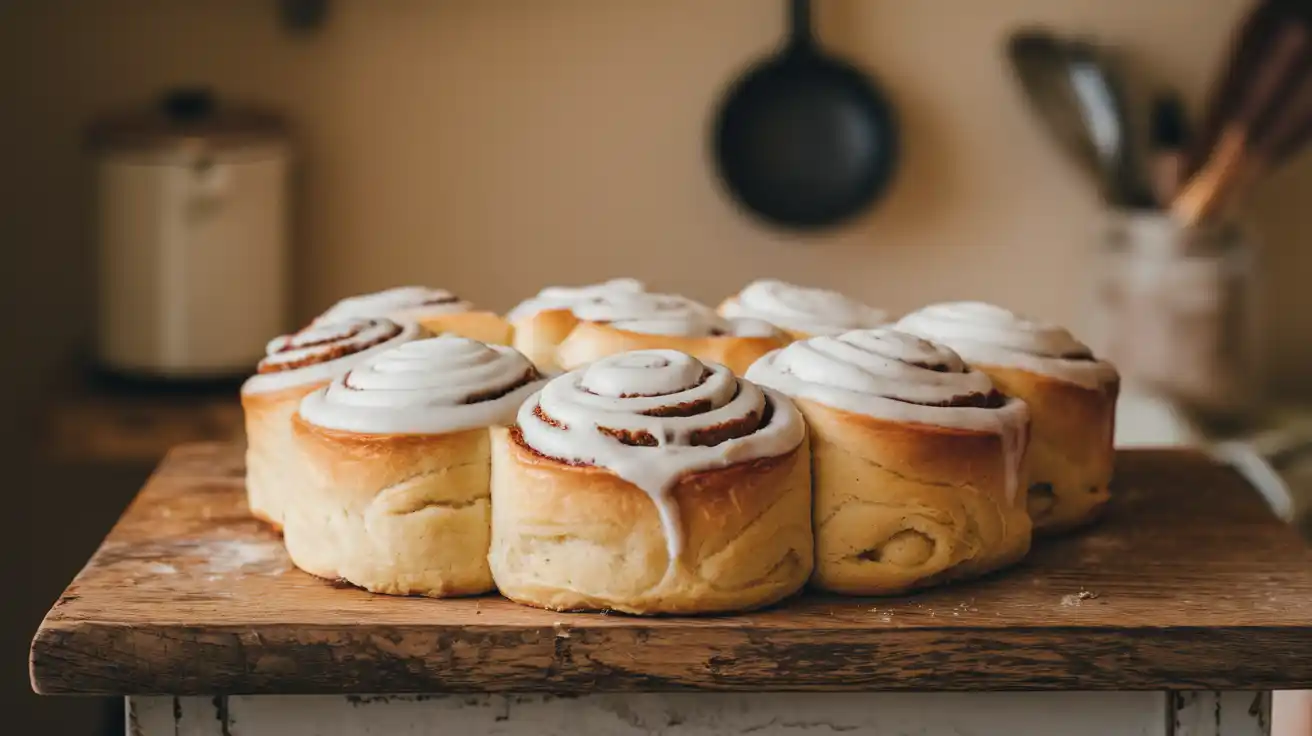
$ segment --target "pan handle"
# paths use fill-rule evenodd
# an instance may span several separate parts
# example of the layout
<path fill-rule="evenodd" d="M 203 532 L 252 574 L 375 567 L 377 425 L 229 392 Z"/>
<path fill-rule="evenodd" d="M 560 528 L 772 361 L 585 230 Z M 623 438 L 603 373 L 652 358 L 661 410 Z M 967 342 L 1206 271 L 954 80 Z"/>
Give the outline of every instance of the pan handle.
<path fill-rule="evenodd" d="M 811 48 L 813 44 L 811 5 L 810 0 L 789 0 L 789 18 L 790 26 L 788 46 L 791 50 L 802 50 Z"/>

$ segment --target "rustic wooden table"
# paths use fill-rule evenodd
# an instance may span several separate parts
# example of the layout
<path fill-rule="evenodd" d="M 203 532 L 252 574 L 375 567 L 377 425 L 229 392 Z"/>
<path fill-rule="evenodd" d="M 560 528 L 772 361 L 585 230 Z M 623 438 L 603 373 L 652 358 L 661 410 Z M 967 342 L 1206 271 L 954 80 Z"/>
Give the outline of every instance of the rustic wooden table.
<path fill-rule="evenodd" d="M 40 626 L 30 655 L 34 687 L 41 693 L 127 695 L 131 735 L 251 736 L 258 734 L 805 734 L 1259 734 L 1269 732 L 1270 690 L 1312 687 L 1312 554 L 1236 475 L 1193 453 L 1130 451 L 1119 456 L 1117 497 L 1102 524 L 1080 535 L 1040 544 L 1023 566 L 987 579 L 895 599 L 848 599 L 809 594 L 763 613 L 708 618 L 642 618 L 545 612 L 490 597 L 444 601 L 376 596 L 294 571 L 277 537 L 246 515 L 240 452 L 234 445 L 183 446 L 171 454 Z"/>

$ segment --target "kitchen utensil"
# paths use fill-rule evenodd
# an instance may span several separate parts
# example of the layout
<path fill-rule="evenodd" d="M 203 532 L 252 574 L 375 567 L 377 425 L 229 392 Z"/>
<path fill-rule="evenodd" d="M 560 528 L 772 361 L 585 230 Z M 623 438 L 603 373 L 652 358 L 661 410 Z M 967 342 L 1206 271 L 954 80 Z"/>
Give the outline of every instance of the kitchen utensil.
<path fill-rule="evenodd" d="M 1308 77 L 1312 74 L 1312 11 L 1306 3 L 1272 0 L 1260 4 L 1239 30 L 1220 82 L 1212 94 L 1202 138 L 1190 157 L 1191 176 L 1171 206 L 1173 214 L 1185 224 L 1195 224 L 1214 216 L 1271 168 L 1303 146 L 1312 113 L 1312 91 Z"/>
<path fill-rule="evenodd" d="M 1178 192 L 1182 182 L 1188 139 L 1188 123 L 1182 100 L 1173 89 L 1157 94 L 1152 105 L 1149 162 L 1150 185 L 1155 202 L 1159 208 L 1167 208 Z"/>
<path fill-rule="evenodd" d="M 169 94 L 157 109 L 106 118 L 92 125 L 89 138 L 95 162 L 96 232 L 99 261 L 99 299 L 96 357 L 102 369 L 136 378 L 207 379 L 249 374 L 271 336 L 286 332 L 288 303 L 287 182 L 290 148 L 283 124 L 269 112 L 221 106 L 205 91 L 185 90 Z"/>
<path fill-rule="evenodd" d="M 1143 207 L 1150 201 L 1139 179 L 1130 139 L 1131 131 L 1118 79 L 1112 69 L 1092 46 L 1063 39 L 1043 29 L 1026 28 L 1012 33 L 1007 44 L 1007 55 L 1033 109 L 1069 156 L 1094 179 L 1105 202 L 1114 207 Z"/>
<path fill-rule="evenodd" d="M 1108 187 L 1117 196 L 1113 204 L 1131 208 L 1152 207 L 1152 199 L 1140 177 L 1141 168 L 1135 152 L 1132 127 L 1119 74 L 1106 56 L 1089 42 L 1069 41 L 1064 44 L 1067 72 L 1074 99 L 1088 135 L 1098 155 L 1098 160 Z"/>
<path fill-rule="evenodd" d="M 1231 170 L 1233 174 L 1228 187 L 1221 186 L 1222 196 L 1233 200 L 1241 196 L 1266 174 L 1297 153 L 1305 145 L 1312 130 L 1312 56 L 1310 56 L 1295 90 L 1289 95 L 1288 101 L 1278 105 L 1268 126 L 1257 132 L 1251 138 L 1245 154 Z"/>
<path fill-rule="evenodd" d="M 1173 203 L 1172 210 L 1183 223 L 1194 224 L 1215 216 L 1229 203 L 1239 199 L 1267 174 L 1293 155 L 1305 145 L 1312 130 L 1312 63 L 1295 74 L 1302 78 L 1289 82 L 1297 88 L 1280 92 L 1281 101 L 1273 102 L 1273 108 L 1265 118 L 1250 125 L 1236 123 L 1229 127 L 1219 140 L 1217 148 L 1201 170 L 1192 178 Z"/>
<path fill-rule="evenodd" d="M 824 52 L 812 34 L 810 0 L 789 0 L 791 31 L 781 51 L 750 68 L 730 90 L 714 122 L 714 149 L 720 175 L 729 190 L 746 208 L 772 223 L 796 229 L 816 228 L 836 224 L 864 210 L 887 188 L 897 165 L 899 138 L 895 116 L 885 97 L 863 73 L 847 62 Z"/>
<path fill-rule="evenodd" d="M 1203 165 L 1215 146 L 1222 129 L 1233 116 L 1242 96 L 1253 86 L 1254 68 L 1260 61 L 1269 65 L 1276 45 L 1273 41 L 1281 27 L 1282 3 L 1266 0 L 1256 3 L 1233 34 L 1229 49 L 1217 79 L 1211 88 L 1198 134 L 1188 152 L 1185 176 L 1192 177 Z"/>
<path fill-rule="evenodd" d="M 1074 101 L 1067 73 L 1065 52 L 1060 41 L 1050 34 L 1038 29 L 1023 29 L 1012 34 L 1008 40 L 1006 50 L 1013 72 L 1019 81 L 1032 110 L 1038 116 L 1054 139 L 1074 162 L 1081 167 L 1098 187 L 1105 202 L 1114 203 L 1117 197 L 1104 176 L 1097 149 L 1090 138 Z"/>

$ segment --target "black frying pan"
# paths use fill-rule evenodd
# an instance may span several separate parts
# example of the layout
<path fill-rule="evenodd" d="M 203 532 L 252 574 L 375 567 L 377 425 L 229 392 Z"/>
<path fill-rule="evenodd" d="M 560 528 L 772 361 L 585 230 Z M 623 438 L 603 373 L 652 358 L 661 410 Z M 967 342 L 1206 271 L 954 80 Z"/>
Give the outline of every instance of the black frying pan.
<path fill-rule="evenodd" d="M 772 223 L 798 229 L 810 229 L 835 224 L 867 208 L 889 184 L 897 162 L 898 134 L 895 117 L 884 97 L 861 72 L 848 63 L 824 53 L 811 34 L 810 0 L 790 0 L 791 31 L 782 51 L 750 68 L 729 93 L 715 121 L 714 144 L 719 174 L 733 195 L 747 208 Z"/>

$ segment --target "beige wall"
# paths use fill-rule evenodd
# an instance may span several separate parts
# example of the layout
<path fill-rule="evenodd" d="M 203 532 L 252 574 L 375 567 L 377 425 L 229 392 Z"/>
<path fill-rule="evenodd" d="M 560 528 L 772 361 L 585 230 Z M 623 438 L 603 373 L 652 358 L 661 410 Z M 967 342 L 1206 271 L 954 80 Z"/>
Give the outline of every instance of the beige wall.
<path fill-rule="evenodd" d="M 5 37 L 3 146 L 15 148 L 6 205 L 21 202 L 0 224 L 5 247 L 37 251 L 45 260 L 28 264 L 29 284 L 87 283 L 80 172 L 75 145 L 80 124 L 93 112 L 124 101 L 144 100 L 166 84 L 197 81 L 286 110 L 299 130 L 305 158 L 297 282 L 299 314 L 305 316 L 340 295 L 409 280 L 443 285 L 502 308 L 546 282 L 584 281 L 622 273 L 639 274 L 657 286 L 713 301 L 754 276 L 777 275 L 843 289 L 898 310 L 932 299 L 972 296 L 992 299 L 1079 325 L 1084 253 L 1097 211 L 1090 189 L 1041 134 L 1024 109 L 998 52 L 1004 33 L 1020 21 L 1046 21 L 1123 44 L 1144 79 L 1175 81 L 1196 102 L 1243 0 L 918 0 L 821 0 L 819 27 L 825 41 L 880 76 L 906 120 L 906 163 L 890 197 L 864 220 L 833 234 L 799 240 L 755 224 L 736 212 L 712 179 L 704 135 L 718 93 L 744 63 L 771 48 L 782 30 L 782 3 L 763 0 L 604 2 L 597 0 L 402 0 L 338 1 L 328 28 L 310 38 L 290 39 L 275 24 L 273 0 L 10 0 L 0 17 Z M 1254 208 L 1272 251 L 1271 354 L 1286 384 L 1312 364 L 1312 350 L 1291 308 L 1312 305 L 1300 278 L 1312 270 L 1312 251 L 1300 252 L 1299 234 L 1311 221 L 1312 166 L 1305 163 L 1264 187 Z M 86 303 L 47 291 L 32 298 L 54 307 L 62 336 L 85 332 Z"/>

